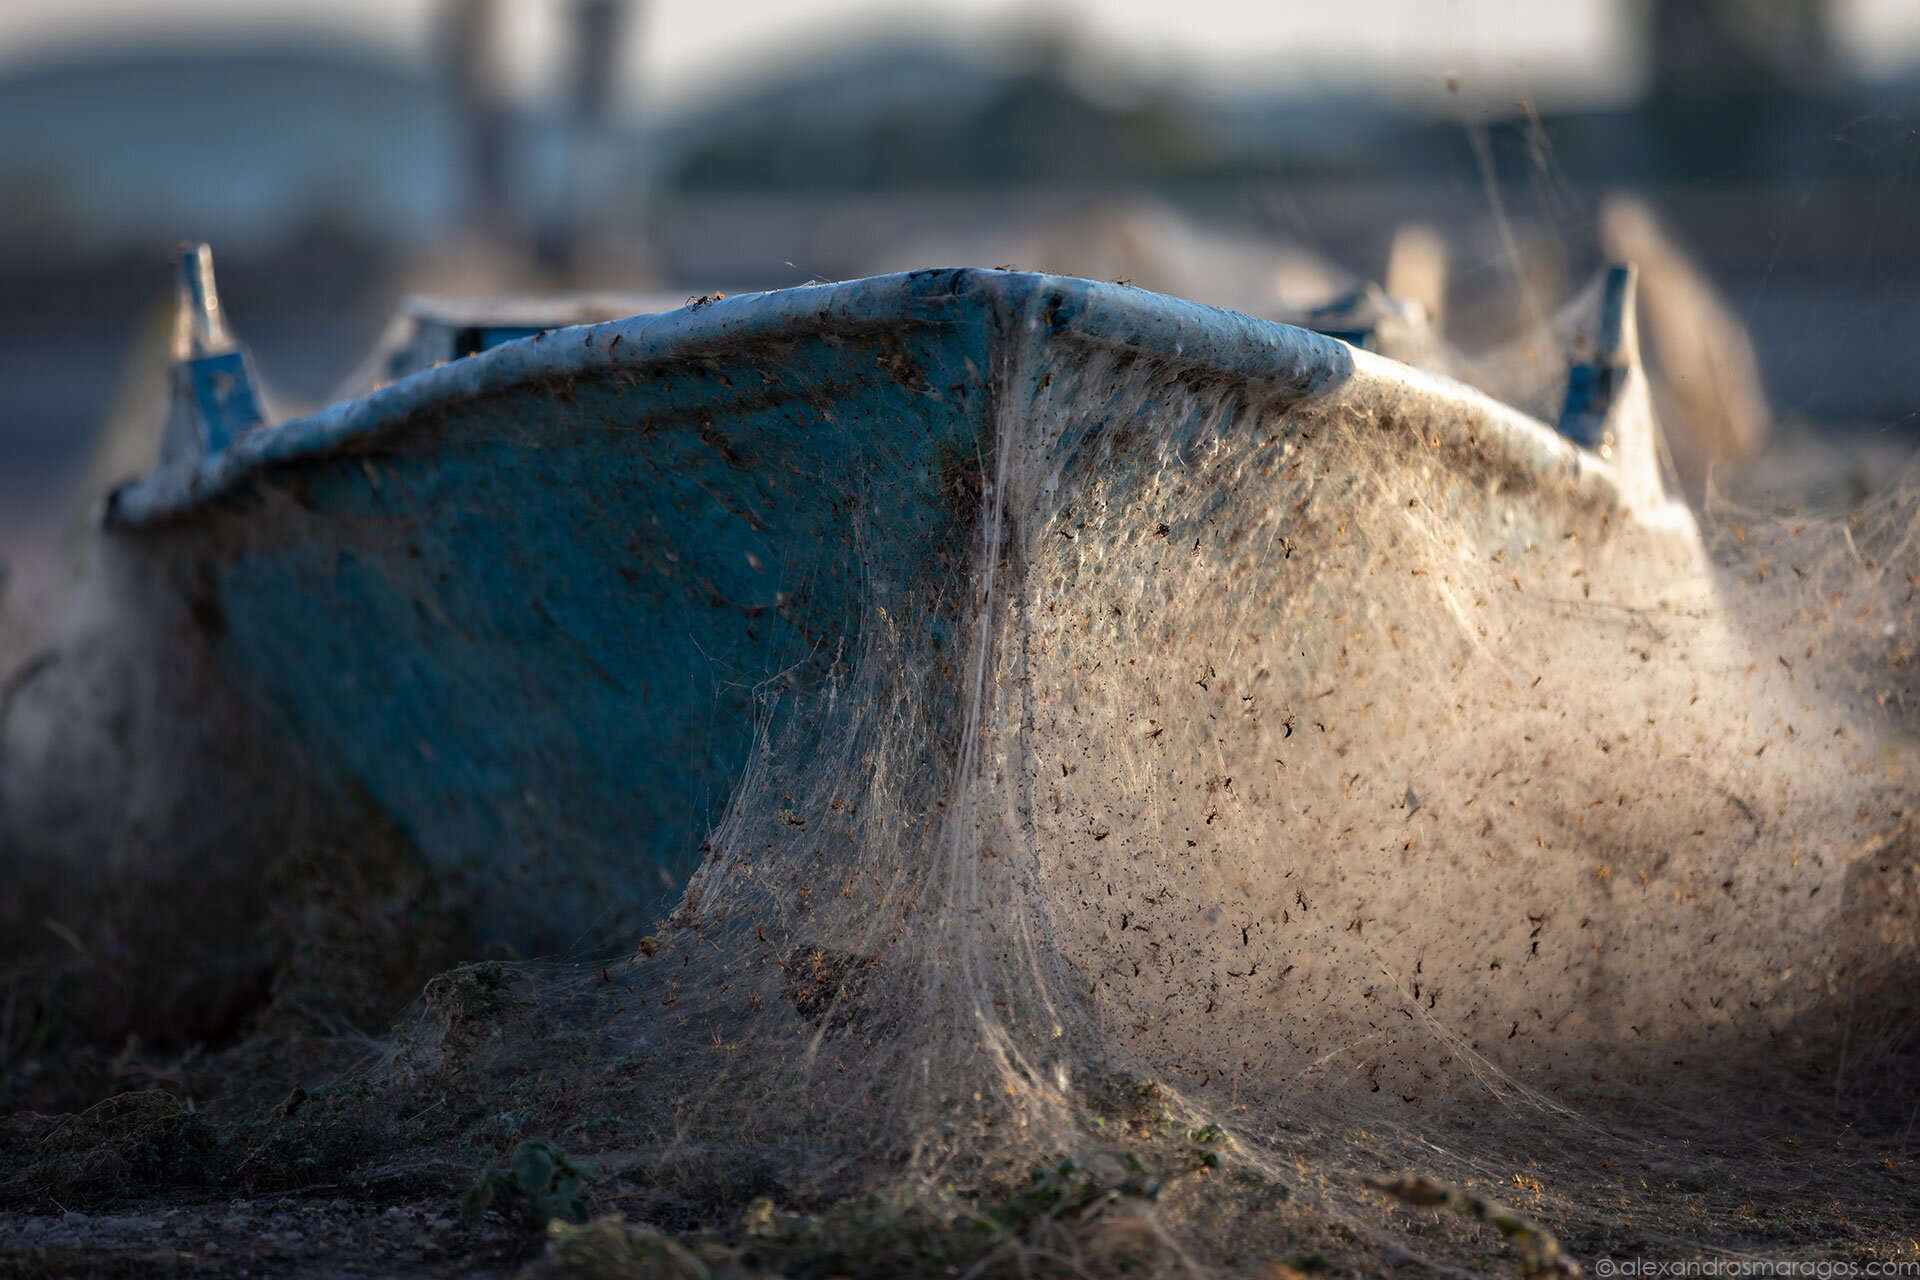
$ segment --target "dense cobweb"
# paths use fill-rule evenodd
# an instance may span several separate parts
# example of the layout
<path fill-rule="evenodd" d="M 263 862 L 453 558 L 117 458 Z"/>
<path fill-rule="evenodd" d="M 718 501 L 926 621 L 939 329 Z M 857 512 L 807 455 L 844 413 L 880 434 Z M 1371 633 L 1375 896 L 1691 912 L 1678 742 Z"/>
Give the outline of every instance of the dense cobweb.
<path fill-rule="evenodd" d="M 1162 360 L 1064 346 L 997 375 L 998 418 L 979 458 L 978 525 L 944 578 L 905 580 L 868 561 L 859 629 L 826 686 L 798 697 L 768 682 L 756 751 L 670 924 L 619 962 L 541 971 L 532 1029 L 490 1050 L 510 1062 L 584 1043 L 595 1063 L 643 1074 L 663 1178 L 718 1164 L 763 1167 L 797 1201 L 852 1194 L 886 1180 L 988 1188 L 1096 1141 L 1088 1104 L 1114 1081 L 1150 1081 L 1176 1112 L 1232 1134 L 1234 1156 L 1365 1233 L 1376 1219 L 1351 1208 L 1358 1177 L 1417 1166 L 1470 1181 L 1521 1134 L 1542 1149 L 1629 1121 L 1622 1099 L 1691 1098 L 1745 1063 L 1788 1074 L 1840 1003 L 1908 972 L 1914 944 L 1906 809 L 1914 752 L 1906 674 L 1916 645 L 1912 484 L 1848 515 L 1779 517 L 1716 503 L 1697 522 L 1678 505 L 1642 511 L 1516 463 L 1500 432 L 1375 376 L 1313 401 Z"/>

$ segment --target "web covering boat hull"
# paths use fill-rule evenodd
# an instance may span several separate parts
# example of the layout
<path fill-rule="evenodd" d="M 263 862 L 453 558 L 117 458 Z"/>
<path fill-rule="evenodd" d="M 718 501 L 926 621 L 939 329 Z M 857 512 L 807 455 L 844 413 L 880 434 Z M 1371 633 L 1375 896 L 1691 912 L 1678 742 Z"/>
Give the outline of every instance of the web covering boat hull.
<path fill-rule="evenodd" d="M 616 932 L 672 903 L 762 742 L 823 740 L 835 731 L 835 694 L 886 602 L 912 599 L 931 663 L 923 711 L 949 736 L 959 733 L 960 657 L 986 565 L 1046 536 L 1071 537 L 1073 477 L 1117 466 L 1112 443 L 1128 429 L 1117 378 L 1204 396 L 1182 430 L 1196 440 L 1288 406 L 1339 402 L 1419 450 L 1381 449 L 1412 492 L 1454 504 L 1499 498 L 1509 514 L 1498 538 L 1521 548 L 1623 508 L 1609 469 L 1540 424 L 1479 395 L 1316 334 L 1113 285 L 1019 273 L 951 270 L 803 288 L 541 334 L 421 373 L 316 415 L 247 434 L 208 460 L 161 470 L 114 495 L 107 528 L 156 558 L 210 642 L 215 662 L 326 785 L 368 795 L 475 904 L 480 932 L 544 952 Z M 1055 486 L 1058 529 L 1011 528 L 1003 446 L 1016 431 L 1030 471 Z M 1676 528 L 1646 580 L 1688 562 L 1686 530 Z M 1332 625 L 1297 639 L 1308 664 L 1340 647 Z M 1222 517 L 1269 496 L 1252 486 L 1215 495 Z M 951 762 L 927 760 L 926 796 L 938 797 Z M 1099 357 L 1108 382 L 1062 377 Z M 1460 525 L 1487 541 L 1485 511 L 1473 510 Z"/>

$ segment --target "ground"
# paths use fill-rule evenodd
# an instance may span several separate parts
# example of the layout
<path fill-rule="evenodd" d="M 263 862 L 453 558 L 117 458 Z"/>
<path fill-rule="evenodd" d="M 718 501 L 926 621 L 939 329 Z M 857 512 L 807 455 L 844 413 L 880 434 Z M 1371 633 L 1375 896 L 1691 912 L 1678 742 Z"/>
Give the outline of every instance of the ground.
<path fill-rule="evenodd" d="M 1900 1045 L 1861 1033 L 1850 1083 L 1812 1065 L 1760 1081 L 1753 1064 L 1723 1064 L 1697 1076 L 1688 1093 L 1590 1095 L 1563 1112 L 1490 1096 L 1483 1107 L 1418 1117 L 1356 1107 L 1352 1124 L 1242 1137 L 1292 1154 L 1282 1177 L 1221 1129 L 1184 1124 L 1155 1083 L 1118 1076 L 1087 1087 L 1083 1147 L 1016 1179 L 974 1189 L 903 1183 L 833 1202 L 789 1203 L 777 1169 L 648 1145 L 649 1102 L 618 1077 L 536 1069 L 500 1079 L 469 1069 L 399 1085 L 391 1043 L 257 1035 L 222 1053 L 159 1066 L 78 1051 L 60 1074 L 65 1081 L 113 1079 L 128 1087 L 83 1107 L 40 1072 L 13 1073 L 15 1094 L 33 1083 L 56 1114 L 21 1110 L 0 1125 L 0 1276 L 794 1276 L 1174 1274 L 1198 1256 L 1201 1273 L 1270 1277 L 1473 1271 L 1516 1275 L 1531 1265 L 1526 1239 L 1507 1241 L 1479 1211 L 1549 1231 L 1590 1275 L 1604 1262 L 1728 1258 L 1920 1266 L 1912 1063 Z M 446 1030 L 448 1009 L 478 1030 L 499 1014 L 513 970 L 479 964 L 438 981 L 419 1018 Z M 1421 1207 L 1359 1184 L 1355 1153 L 1370 1153 L 1382 1175 L 1435 1179 L 1457 1190 L 1454 1206 Z M 593 1220 L 586 1226 L 542 1222 L 549 1212 Z"/>

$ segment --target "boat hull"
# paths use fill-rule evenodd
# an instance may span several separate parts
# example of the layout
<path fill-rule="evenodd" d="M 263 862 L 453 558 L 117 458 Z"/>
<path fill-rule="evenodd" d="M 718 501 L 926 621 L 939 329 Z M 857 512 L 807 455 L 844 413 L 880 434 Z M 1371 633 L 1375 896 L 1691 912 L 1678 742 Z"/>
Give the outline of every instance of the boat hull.
<path fill-rule="evenodd" d="M 719 301 L 664 315 L 548 332 L 425 372 L 318 416 L 250 434 L 213 458 L 160 471 L 114 496 L 106 528 L 154 560 L 203 626 L 214 662 L 329 789 L 362 793 L 398 823 L 474 916 L 479 935 L 545 954 L 616 936 L 672 905 L 763 742 L 801 755 L 837 732 L 836 691 L 870 647 L 870 630 L 907 610 L 930 675 L 917 714 L 957 735 L 963 684 L 955 668 L 988 564 L 1036 533 L 1004 526 L 1011 441 L 1027 473 L 1056 476 L 1100 465 L 1122 424 L 1101 416 L 1121 380 L 1205 393 L 1202 432 L 1230 432 L 1237 414 L 1339 399 L 1425 441 L 1432 466 L 1474 469 L 1530 518 L 1512 529 L 1515 542 L 1558 536 L 1570 512 L 1618 506 L 1608 470 L 1537 423 L 1464 389 L 1307 332 L 1116 286 L 1008 272 L 941 271 Z M 928 805 L 952 783 L 949 761 L 925 761 Z M 1107 381 L 1072 378 L 1098 355 Z"/>

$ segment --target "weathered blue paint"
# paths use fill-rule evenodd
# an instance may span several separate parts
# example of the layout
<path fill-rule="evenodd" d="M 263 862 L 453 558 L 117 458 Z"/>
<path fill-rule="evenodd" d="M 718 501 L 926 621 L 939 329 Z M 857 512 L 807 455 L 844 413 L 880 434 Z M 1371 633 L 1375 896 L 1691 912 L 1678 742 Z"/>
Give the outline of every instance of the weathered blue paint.
<path fill-rule="evenodd" d="M 1336 395 L 1362 356 L 1324 336 L 1118 286 L 1020 273 L 947 269 L 733 298 L 668 313 L 544 333 L 416 374 L 364 398 L 242 436 L 209 458 L 166 466 L 113 496 L 107 527 L 154 550 L 216 636 L 218 657 L 330 778 L 360 787 L 411 831 L 425 854 L 474 893 L 482 930 L 546 950 L 656 911 L 688 874 L 752 748 L 761 692 L 806 694 L 855 657 L 865 604 L 885 582 L 953 582 L 952 603 L 914 620 L 939 648 L 962 615 L 979 489 L 998 423 L 1017 420 L 1053 370 L 1093 349 L 1141 354 L 1176 373 L 1247 381 L 1285 398 Z M 1455 385 L 1429 378 L 1410 385 L 1437 406 L 1431 431 L 1457 432 L 1557 485 L 1605 487 L 1605 476 L 1549 429 Z M 1080 445 L 1064 437 L 1047 445 L 1064 466 Z"/>
<path fill-rule="evenodd" d="M 249 354 L 232 336 L 226 325 L 215 286 L 210 248 L 203 244 L 183 246 L 175 256 L 176 318 L 174 360 L 170 373 L 170 397 L 161 450 L 163 462 L 197 459 L 221 452 L 238 437 L 263 425 L 266 420 Z"/>
<path fill-rule="evenodd" d="M 237 351 L 195 358 L 182 363 L 179 372 L 183 374 L 203 428 L 202 443 L 208 453 L 222 451 L 240 435 L 262 424 L 264 417 L 246 357 L 243 353 Z"/>
<path fill-rule="evenodd" d="M 1609 266 L 1602 278 L 1598 315 L 1587 349 L 1578 353 L 1569 368 L 1568 386 L 1555 430 L 1578 445 L 1597 450 L 1609 449 L 1613 443 L 1606 435 L 1609 418 L 1636 356 L 1628 347 L 1634 342 L 1631 332 L 1636 276 L 1630 265 Z"/>

